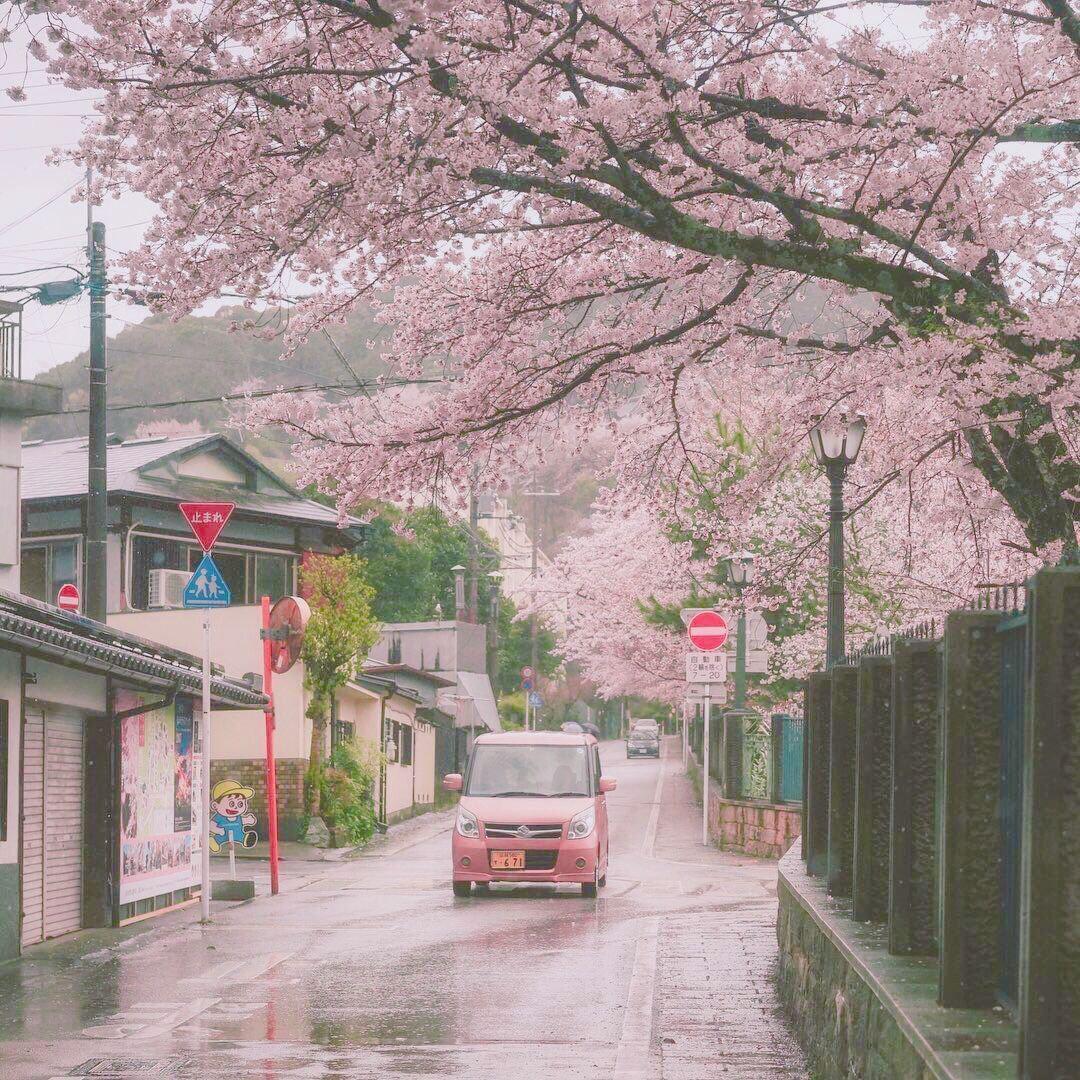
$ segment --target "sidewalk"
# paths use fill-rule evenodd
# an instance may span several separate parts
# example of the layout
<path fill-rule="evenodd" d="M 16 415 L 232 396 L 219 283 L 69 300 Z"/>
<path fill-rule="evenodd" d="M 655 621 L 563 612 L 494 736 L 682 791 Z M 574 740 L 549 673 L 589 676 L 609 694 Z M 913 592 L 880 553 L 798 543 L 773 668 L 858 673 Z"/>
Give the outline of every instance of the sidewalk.
<path fill-rule="evenodd" d="M 732 901 L 718 910 L 672 915 L 661 922 L 657 991 L 662 1080 L 805 1080 L 808 1074 L 804 1056 L 782 1015 L 775 980 L 777 958 L 776 919 L 776 863 L 704 847 L 701 842 L 701 807 L 689 778 L 684 773 L 679 749 L 674 746 L 666 779 L 656 845 L 676 861 L 709 865 L 724 872 L 710 892 L 732 888 Z M 735 885 L 758 884 L 760 897 L 736 899 Z"/>

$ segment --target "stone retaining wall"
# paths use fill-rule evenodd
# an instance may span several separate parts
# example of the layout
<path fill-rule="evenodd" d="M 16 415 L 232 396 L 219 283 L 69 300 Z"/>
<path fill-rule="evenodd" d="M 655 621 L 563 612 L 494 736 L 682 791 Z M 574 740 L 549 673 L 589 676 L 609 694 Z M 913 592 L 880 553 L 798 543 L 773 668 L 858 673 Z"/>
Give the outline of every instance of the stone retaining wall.
<path fill-rule="evenodd" d="M 741 852 L 753 856 L 778 859 L 789 849 L 801 831 L 801 809 L 798 805 L 775 804 L 766 802 L 728 799 L 722 795 L 720 785 L 710 779 L 709 828 L 710 837 L 721 849 Z M 688 766 L 699 794 L 701 769 L 691 754 Z"/>
<path fill-rule="evenodd" d="M 886 927 L 882 924 L 856 924 L 850 920 L 850 901 L 828 897 L 824 881 L 806 876 L 799 844 L 781 861 L 778 885 L 779 911 L 777 930 L 779 949 L 778 980 L 781 1002 L 807 1055 L 814 1076 L 820 1080 L 941 1080 L 953 1077 L 1003 1078 L 1016 1075 L 1017 1028 L 1010 1016 L 1000 1010 L 948 1010 L 936 1008 L 937 966 L 923 957 L 888 955 Z"/>

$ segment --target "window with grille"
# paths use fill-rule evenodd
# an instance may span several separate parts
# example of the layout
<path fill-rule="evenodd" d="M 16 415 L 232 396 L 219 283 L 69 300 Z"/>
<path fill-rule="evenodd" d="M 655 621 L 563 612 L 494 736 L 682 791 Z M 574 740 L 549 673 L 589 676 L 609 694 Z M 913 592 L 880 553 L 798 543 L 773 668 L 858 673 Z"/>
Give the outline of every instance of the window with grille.
<path fill-rule="evenodd" d="M 41 542 L 27 543 L 21 549 L 21 590 L 23 594 L 50 604 L 55 604 L 59 590 L 64 584 L 79 584 L 79 544 L 77 539 L 71 538 Z"/>
<path fill-rule="evenodd" d="M 409 725 L 398 725 L 398 734 L 399 738 L 398 749 L 398 759 L 400 764 L 408 766 L 412 764 L 413 756 L 413 730 Z"/>

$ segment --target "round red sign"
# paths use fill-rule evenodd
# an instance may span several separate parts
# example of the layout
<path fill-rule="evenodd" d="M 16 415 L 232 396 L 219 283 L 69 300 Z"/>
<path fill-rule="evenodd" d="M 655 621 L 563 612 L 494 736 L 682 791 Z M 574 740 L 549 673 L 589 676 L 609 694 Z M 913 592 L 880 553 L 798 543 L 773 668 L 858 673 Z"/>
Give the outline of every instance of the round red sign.
<path fill-rule="evenodd" d="M 78 588 L 73 584 L 68 583 L 62 586 L 57 593 L 56 606 L 65 611 L 70 612 L 78 612 L 80 607 L 81 598 Z"/>
<path fill-rule="evenodd" d="M 699 650 L 709 652 L 715 651 L 723 647 L 727 640 L 729 632 L 728 625 L 723 616 L 713 611 L 702 611 L 693 616 L 688 625 L 688 632 L 691 645 Z"/>

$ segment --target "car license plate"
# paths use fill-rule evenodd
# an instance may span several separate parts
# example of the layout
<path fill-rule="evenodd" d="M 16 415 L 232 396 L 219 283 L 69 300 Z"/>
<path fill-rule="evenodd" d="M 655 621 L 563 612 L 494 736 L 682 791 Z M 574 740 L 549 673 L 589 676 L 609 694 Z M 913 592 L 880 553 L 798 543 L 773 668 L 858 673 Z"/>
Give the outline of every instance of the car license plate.
<path fill-rule="evenodd" d="M 525 850 L 492 850 L 490 854 L 490 865 L 492 869 L 515 870 L 523 870 L 525 866 Z"/>

